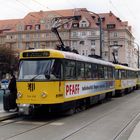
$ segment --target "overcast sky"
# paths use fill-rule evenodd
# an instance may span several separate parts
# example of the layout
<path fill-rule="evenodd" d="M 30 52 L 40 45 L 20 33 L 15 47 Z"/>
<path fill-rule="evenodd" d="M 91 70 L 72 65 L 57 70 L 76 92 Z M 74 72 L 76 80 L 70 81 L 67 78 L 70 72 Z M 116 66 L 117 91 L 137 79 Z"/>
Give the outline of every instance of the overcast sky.
<path fill-rule="evenodd" d="M 0 0 L 0 20 L 6 19 L 10 19 L 23 18 L 26 14 L 30 12 L 44 10 L 44 11 L 51 10 L 61 9 L 78 8 L 86 8 L 91 11 L 99 13 L 112 11 L 112 12 L 122 20 L 124 21 L 128 21 L 129 25 L 133 26 L 132 27 L 132 30 L 135 37 L 135 41 L 139 43 L 140 45 L 140 1 L 138 0 Z"/>

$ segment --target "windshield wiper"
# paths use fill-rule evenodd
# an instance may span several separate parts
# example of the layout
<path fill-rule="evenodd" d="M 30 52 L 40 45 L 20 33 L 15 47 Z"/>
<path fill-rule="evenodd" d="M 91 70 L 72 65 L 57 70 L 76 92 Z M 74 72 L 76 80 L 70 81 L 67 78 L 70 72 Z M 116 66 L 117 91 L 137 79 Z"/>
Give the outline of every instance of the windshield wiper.
<path fill-rule="evenodd" d="M 35 75 L 32 79 L 31 77 L 30 81 L 34 81 L 34 79 L 38 77 L 40 74 L 37 74 L 39 75 Z"/>

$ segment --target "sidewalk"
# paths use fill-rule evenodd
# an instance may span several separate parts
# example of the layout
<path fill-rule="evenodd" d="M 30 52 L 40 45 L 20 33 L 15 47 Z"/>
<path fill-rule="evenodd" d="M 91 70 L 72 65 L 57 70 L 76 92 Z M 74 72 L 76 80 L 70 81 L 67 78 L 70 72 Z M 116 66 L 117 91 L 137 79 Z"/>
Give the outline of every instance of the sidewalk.
<path fill-rule="evenodd" d="M 18 112 L 5 112 L 3 109 L 3 105 L 4 104 L 0 103 L 0 121 L 1 121 L 12 118 L 18 116 Z"/>
<path fill-rule="evenodd" d="M 12 112 L 7 112 L 3 110 L 3 90 L 0 90 L 0 121 L 12 118 L 18 116 L 18 113 L 16 112 L 14 112 L 10 111 Z"/>
<path fill-rule="evenodd" d="M 128 140 L 140 140 L 140 121 L 135 127 Z"/>

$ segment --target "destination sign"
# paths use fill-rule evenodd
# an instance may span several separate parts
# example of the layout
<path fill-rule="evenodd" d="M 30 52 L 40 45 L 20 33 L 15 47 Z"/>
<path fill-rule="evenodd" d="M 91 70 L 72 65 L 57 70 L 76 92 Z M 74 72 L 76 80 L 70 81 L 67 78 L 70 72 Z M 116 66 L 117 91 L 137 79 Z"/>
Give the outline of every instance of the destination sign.
<path fill-rule="evenodd" d="M 42 52 L 23 52 L 23 57 L 46 57 L 50 56 L 50 52 L 46 51 Z"/>

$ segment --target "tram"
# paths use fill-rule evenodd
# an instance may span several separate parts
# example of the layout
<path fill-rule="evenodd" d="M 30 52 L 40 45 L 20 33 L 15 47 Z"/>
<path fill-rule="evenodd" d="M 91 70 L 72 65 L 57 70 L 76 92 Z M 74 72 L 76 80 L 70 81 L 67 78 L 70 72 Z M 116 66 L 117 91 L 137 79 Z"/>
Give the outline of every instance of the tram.
<path fill-rule="evenodd" d="M 138 82 L 137 73 L 136 69 L 128 67 L 123 65 L 115 64 L 115 96 L 121 96 L 126 93 L 128 93 L 135 89 L 136 89 L 137 84 Z"/>
<path fill-rule="evenodd" d="M 136 89 L 139 89 L 140 87 L 140 69 L 138 69 L 136 70 L 137 78 L 137 84 Z"/>
<path fill-rule="evenodd" d="M 49 49 L 36 49 L 32 50 L 27 50 L 20 53 L 19 70 L 19 75 L 17 81 L 17 90 L 18 90 L 16 103 L 17 102 L 19 108 L 19 112 L 23 114 L 31 114 L 35 110 L 43 107 L 46 111 L 51 112 L 68 112 L 66 111 L 74 112 L 78 108 L 84 106 L 88 106 L 92 104 L 96 103 L 106 98 L 111 98 L 114 93 L 115 89 L 115 68 L 113 63 L 101 60 L 84 56 L 79 55 L 74 53 L 55 50 Z"/>

